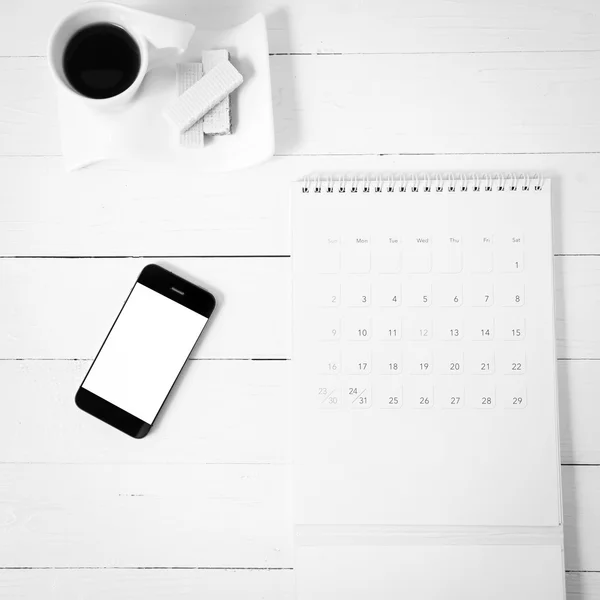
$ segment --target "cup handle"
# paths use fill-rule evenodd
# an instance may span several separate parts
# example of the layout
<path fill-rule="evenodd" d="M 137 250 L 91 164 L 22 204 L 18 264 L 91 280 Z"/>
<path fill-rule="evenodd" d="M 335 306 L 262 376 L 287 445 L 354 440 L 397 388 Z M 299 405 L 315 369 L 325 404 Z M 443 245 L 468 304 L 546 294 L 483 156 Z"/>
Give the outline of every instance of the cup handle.
<path fill-rule="evenodd" d="M 148 69 L 151 69 L 183 53 L 186 49 L 195 31 L 196 27 L 191 23 L 170 18 L 134 9 L 124 7 L 127 13 L 127 17 L 131 19 L 131 28 L 137 30 L 146 40 L 148 44 Z"/>

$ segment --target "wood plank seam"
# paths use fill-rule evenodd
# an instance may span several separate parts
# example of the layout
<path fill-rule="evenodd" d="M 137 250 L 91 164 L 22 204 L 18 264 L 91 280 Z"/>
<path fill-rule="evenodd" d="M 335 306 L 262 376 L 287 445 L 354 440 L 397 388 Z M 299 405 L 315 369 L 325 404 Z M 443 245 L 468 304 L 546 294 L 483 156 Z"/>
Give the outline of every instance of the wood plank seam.
<path fill-rule="evenodd" d="M 198 571 L 202 570 L 213 571 L 291 571 L 294 567 L 243 567 L 245 566 L 227 567 L 181 566 L 86 566 L 0 566 L 0 571 L 27 570 L 137 570 L 185 570 Z"/>

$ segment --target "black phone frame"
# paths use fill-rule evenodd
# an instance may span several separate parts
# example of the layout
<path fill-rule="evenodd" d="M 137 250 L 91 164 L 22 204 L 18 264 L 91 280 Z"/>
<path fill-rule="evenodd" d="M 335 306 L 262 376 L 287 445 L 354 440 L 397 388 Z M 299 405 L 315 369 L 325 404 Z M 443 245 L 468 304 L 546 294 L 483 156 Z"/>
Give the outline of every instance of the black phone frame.
<path fill-rule="evenodd" d="M 213 312 L 216 305 L 216 299 L 211 293 L 163 268 L 155 264 L 149 264 L 142 270 L 136 282 L 149 288 L 199 314 L 209 319 Z M 147 423 L 135 416 L 84 388 L 85 381 L 114 327 L 135 286 L 134 284 L 128 295 L 90 367 L 75 397 L 75 403 L 82 410 L 132 437 L 139 439 L 147 435 L 156 419 L 151 423 Z M 160 407 L 157 416 L 160 412 L 186 362 L 184 361 Z"/>

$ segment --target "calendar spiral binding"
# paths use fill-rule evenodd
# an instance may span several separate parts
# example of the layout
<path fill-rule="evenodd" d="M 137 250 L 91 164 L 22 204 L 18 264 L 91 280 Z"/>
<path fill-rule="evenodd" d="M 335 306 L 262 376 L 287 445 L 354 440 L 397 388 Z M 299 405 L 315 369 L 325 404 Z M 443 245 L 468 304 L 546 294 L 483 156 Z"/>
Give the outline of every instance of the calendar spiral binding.
<path fill-rule="evenodd" d="M 528 191 L 542 191 L 546 180 L 540 173 L 530 174 L 500 173 L 468 174 L 438 174 L 383 175 L 369 176 L 352 175 L 348 176 L 308 176 L 303 178 L 301 189 L 302 193 L 382 193 L 407 192 L 411 193 L 448 192 L 489 192 L 496 191 L 505 192 Z"/>

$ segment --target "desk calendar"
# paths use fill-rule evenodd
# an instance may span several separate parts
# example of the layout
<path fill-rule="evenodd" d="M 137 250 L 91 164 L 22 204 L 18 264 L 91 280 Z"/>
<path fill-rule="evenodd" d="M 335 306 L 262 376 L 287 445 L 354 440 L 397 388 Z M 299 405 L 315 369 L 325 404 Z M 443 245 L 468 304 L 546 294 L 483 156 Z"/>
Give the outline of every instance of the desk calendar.
<path fill-rule="evenodd" d="M 439 598 L 558 599 L 563 597 L 562 522 L 554 334 L 553 271 L 550 180 L 528 176 L 350 178 L 315 178 L 296 184 L 293 190 L 294 338 L 294 494 L 299 598 L 396 598 L 406 594 L 417 600 Z M 469 584 L 456 574 L 469 565 L 477 563 L 479 574 Z M 365 597 L 363 586 L 375 577 L 378 582 Z M 497 580 L 496 593 L 480 586 Z M 394 565 L 393 574 L 379 570 L 382 564 Z M 538 567 L 546 576 L 532 580 Z"/>

